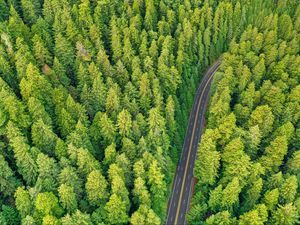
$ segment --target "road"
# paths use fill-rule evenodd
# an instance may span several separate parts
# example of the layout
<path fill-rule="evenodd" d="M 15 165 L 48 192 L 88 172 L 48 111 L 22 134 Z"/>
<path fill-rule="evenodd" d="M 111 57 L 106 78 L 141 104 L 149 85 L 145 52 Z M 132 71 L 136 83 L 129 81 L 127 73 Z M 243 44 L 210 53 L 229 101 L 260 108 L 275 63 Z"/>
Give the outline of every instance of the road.
<path fill-rule="evenodd" d="M 171 198 L 170 197 L 166 225 L 182 225 L 186 224 L 185 216 L 189 208 L 189 204 L 191 196 L 192 185 L 193 179 L 193 172 L 199 140 L 204 128 L 205 118 L 205 114 L 209 98 L 209 92 L 212 81 L 213 76 L 218 69 L 220 65 L 220 60 L 218 60 L 206 71 L 198 88 L 195 97 L 194 104 L 192 110 L 190 114 L 188 127 L 185 138 L 180 159 L 177 168 L 173 184 Z"/>

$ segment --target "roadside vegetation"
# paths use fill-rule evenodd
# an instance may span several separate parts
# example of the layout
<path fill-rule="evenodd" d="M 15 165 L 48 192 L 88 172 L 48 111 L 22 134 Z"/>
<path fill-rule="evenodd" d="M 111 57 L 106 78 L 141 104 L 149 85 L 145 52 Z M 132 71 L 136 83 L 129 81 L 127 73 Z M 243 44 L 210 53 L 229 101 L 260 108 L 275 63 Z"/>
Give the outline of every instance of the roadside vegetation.
<path fill-rule="evenodd" d="M 232 41 L 228 52 L 224 54 L 222 64 L 216 76 L 207 118 L 207 129 L 203 135 L 198 151 L 194 174 L 198 181 L 188 217 L 189 224 L 200 224 L 215 225 L 219 224 L 258 225 L 268 224 L 277 225 L 287 225 L 298 224 L 300 213 L 300 198 L 299 193 L 300 171 L 300 84 L 300 58 L 299 54 L 300 46 L 300 5 L 294 7 L 288 4 L 283 8 L 279 8 L 256 25 L 249 25 L 240 37 Z"/>

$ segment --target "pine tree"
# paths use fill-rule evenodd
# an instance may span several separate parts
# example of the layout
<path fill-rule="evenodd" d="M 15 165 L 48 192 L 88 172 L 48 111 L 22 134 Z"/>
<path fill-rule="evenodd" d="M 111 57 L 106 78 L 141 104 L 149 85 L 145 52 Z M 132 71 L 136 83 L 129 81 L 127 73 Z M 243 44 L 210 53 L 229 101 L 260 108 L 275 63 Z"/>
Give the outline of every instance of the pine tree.
<path fill-rule="evenodd" d="M 32 204 L 32 200 L 28 191 L 23 188 L 25 187 L 18 187 L 15 193 L 16 205 L 16 207 L 21 217 L 24 218 L 28 215 L 30 215 L 32 211 L 33 206 Z"/>
<path fill-rule="evenodd" d="M 32 41 L 34 44 L 33 49 L 34 55 L 36 59 L 39 64 L 39 66 L 44 66 L 45 64 L 50 65 L 51 63 L 52 58 L 50 53 L 48 49 L 46 47 L 41 38 L 41 37 L 36 34 L 33 38 Z"/>
<path fill-rule="evenodd" d="M 107 213 L 107 222 L 111 224 L 120 224 L 127 223 L 128 221 L 128 217 L 126 211 L 126 207 L 125 203 L 118 195 L 114 194 L 112 194 L 110 198 L 105 207 L 105 209 Z"/>
<path fill-rule="evenodd" d="M 59 200 L 63 208 L 69 213 L 70 213 L 74 212 L 77 208 L 77 202 L 76 195 L 74 191 L 73 187 L 69 186 L 65 184 L 63 184 L 59 186 L 58 191 L 59 196 Z"/>
<path fill-rule="evenodd" d="M 86 185 L 85 184 L 87 195 L 88 195 L 88 199 L 92 205 L 96 205 L 99 206 L 103 204 L 108 196 L 107 187 L 107 182 L 104 177 L 99 170 L 94 170 L 96 171 L 93 171 L 88 175 Z"/>
<path fill-rule="evenodd" d="M 0 177 L 0 190 L 3 195 L 7 197 L 12 196 L 16 189 L 20 184 L 15 175 L 13 171 L 10 167 L 8 163 L 2 154 L 0 154 L 0 172 L 1 170 Z"/>

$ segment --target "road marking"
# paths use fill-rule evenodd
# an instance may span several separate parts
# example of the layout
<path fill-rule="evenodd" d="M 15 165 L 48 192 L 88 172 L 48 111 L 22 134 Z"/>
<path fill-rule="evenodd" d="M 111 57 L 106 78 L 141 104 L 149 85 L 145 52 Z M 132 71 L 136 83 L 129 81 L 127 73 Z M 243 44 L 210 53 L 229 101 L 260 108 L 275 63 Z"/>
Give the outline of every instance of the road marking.
<path fill-rule="evenodd" d="M 188 168 L 188 164 L 190 157 L 191 148 L 192 144 L 192 141 L 191 141 L 189 146 L 188 153 L 188 157 L 185 168 L 184 173 L 183 181 L 182 183 L 180 195 L 177 207 L 175 219 L 175 223 L 173 224 L 177 224 L 179 212 L 181 204 L 183 191 L 186 178 L 187 168 Z M 197 105 L 197 109 L 195 117 L 196 117 L 195 120 L 196 121 L 198 120 L 198 116 L 200 108 L 201 103 L 200 105 L 202 99 L 205 92 L 205 90 L 213 77 L 213 73 L 214 74 L 213 72 L 207 81 L 204 87 L 200 97 Z M 195 127 L 197 123 L 195 122 L 194 122 L 192 135 L 191 140 L 195 139 L 194 138 L 195 131 L 196 127 Z M 182 219 L 182 215 L 181 213 L 181 217 Z M 209 70 L 208 72 L 210 72 Z"/>

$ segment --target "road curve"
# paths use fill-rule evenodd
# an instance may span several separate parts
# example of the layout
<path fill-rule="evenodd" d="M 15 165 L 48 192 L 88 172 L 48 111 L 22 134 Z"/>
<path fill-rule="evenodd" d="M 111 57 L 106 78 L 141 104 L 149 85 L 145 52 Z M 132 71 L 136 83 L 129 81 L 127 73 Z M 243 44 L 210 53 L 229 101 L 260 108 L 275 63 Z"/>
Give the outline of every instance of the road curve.
<path fill-rule="evenodd" d="M 189 202 L 191 197 L 191 193 L 193 177 L 193 172 L 196 156 L 198 144 L 204 127 L 205 114 L 208 102 L 210 86 L 211 86 L 213 76 L 218 69 L 220 65 L 220 60 L 218 60 L 206 71 L 198 88 L 195 97 L 194 103 L 190 114 L 188 126 L 184 142 L 180 159 L 177 168 L 173 184 L 171 197 L 169 201 L 168 212 L 167 216 L 166 225 L 182 225 L 186 224 L 185 215 L 189 208 Z"/>

